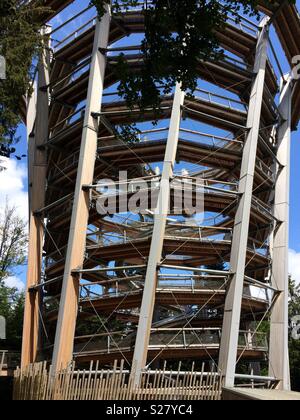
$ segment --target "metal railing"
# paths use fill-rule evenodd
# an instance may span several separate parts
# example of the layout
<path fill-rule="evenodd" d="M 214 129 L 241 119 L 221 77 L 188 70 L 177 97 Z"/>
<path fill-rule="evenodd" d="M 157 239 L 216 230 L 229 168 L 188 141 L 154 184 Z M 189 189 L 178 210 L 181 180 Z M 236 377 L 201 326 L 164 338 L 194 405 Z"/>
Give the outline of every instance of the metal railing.
<path fill-rule="evenodd" d="M 195 96 L 195 100 L 199 99 L 202 100 L 206 101 L 212 104 L 215 104 L 223 106 L 231 110 L 236 110 L 242 112 L 247 113 L 248 108 L 248 104 L 246 102 L 236 99 L 231 98 L 202 89 L 197 88 L 195 92 L 199 94 L 199 96 Z M 190 100 L 186 99 L 186 102 L 190 102 Z"/>
<path fill-rule="evenodd" d="M 252 207 L 259 211 L 262 214 L 266 216 L 270 219 L 276 220 L 272 212 L 271 206 L 267 206 L 269 205 L 263 202 L 258 198 L 253 196 L 252 199 Z"/>
<path fill-rule="evenodd" d="M 203 132 L 188 129 L 184 128 L 180 128 L 180 137 L 182 134 L 182 140 L 186 140 L 209 146 L 216 148 L 223 148 L 230 147 L 234 150 L 242 150 L 244 142 L 238 140 L 220 136 L 210 134 Z"/>
<path fill-rule="evenodd" d="M 189 176 L 185 175 L 175 174 L 171 187 L 176 188 L 176 181 L 184 181 L 184 188 L 189 188 L 189 182 L 191 188 L 195 187 L 203 189 L 203 192 L 211 192 L 223 194 L 227 194 L 232 196 L 237 195 L 238 191 L 238 182 L 227 182 L 219 180 L 211 179 L 204 179 L 200 177 L 201 176 L 196 173 Z M 178 187 L 183 185 L 179 182 Z"/>
<path fill-rule="evenodd" d="M 144 283 L 143 276 L 133 276 L 126 278 L 121 278 L 114 280 L 95 282 L 92 284 L 81 284 L 81 293 L 80 302 L 84 303 L 114 298 L 120 298 L 138 295 L 143 291 Z M 220 295 L 225 295 L 226 289 L 226 277 L 221 280 L 216 279 L 212 280 L 205 279 L 197 281 L 189 280 L 178 280 L 176 285 L 173 280 L 165 280 L 159 279 L 156 291 L 159 293 L 178 293 L 195 295 L 193 294 Z M 243 298 L 268 305 L 270 302 L 267 292 L 267 288 L 253 286 L 257 292 L 251 292 L 249 286 L 245 286 L 243 292 Z M 104 288 L 109 290 L 105 292 L 100 292 L 99 287 Z"/>
<path fill-rule="evenodd" d="M 258 28 L 254 23 L 247 19 L 243 18 L 240 15 L 235 18 L 233 18 L 229 16 L 227 19 L 228 24 L 237 28 L 241 31 L 253 36 L 254 37 L 256 37 L 258 32 Z"/>
<path fill-rule="evenodd" d="M 218 350 L 220 345 L 222 332 L 221 328 L 152 328 L 149 345 L 149 350 L 183 349 L 187 350 L 192 349 L 214 349 Z M 94 353 L 112 354 L 124 351 L 131 351 L 135 344 L 136 334 L 130 330 L 126 332 L 116 332 L 101 334 L 90 336 L 76 337 L 74 349 L 75 359 L 81 354 L 88 353 Z M 240 331 L 239 336 L 238 350 L 268 352 L 268 341 L 265 333 L 261 333 L 249 331 Z"/>
<path fill-rule="evenodd" d="M 147 194 L 153 190 L 158 190 L 161 177 L 159 174 L 147 177 L 143 177 L 136 179 L 126 180 L 121 182 L 103 183 L 100 182 L 95 185 L 88 186 L 89 189 L 92 190 L 91 199 L 96 200 L 100 198 L 119 197 L 121 198 L 137 192 L 136 187 L 139 186 L 139 193 L 144 192 Z M 186 192 L 190 191 L 204 193 L 209 192 L 213 192 L 217 194 L 227 195 L 231 197 L 237 196 L 238 190 L 238 182 L 228 182 L 210 179 L 203 179 L 197 174 L 192 174 L 191 176 L 178 174 L 174 174 L 174 176 L 170 183 L 171 190 L 179 189 Z"/>
<path fill-rule="evenodd" d="M 69 19 L 53 29 L 50 34 L 52 42 L 54 43 L 54 50 L 56 52 L 66 45 L 69 44 L 80 35 L 94 26 L 97 18 L 97 14 L 94 8 L 89 6 L 80 11 Z M 243 16 L 237 13 L 232 13 L 232 16 L 228 16 L 227 23 L 243 32 L 256 38 L 259 28 L 255 23 Z M 120 8 L 119 13 L 123 14 L 127 12 L 141 12 L 149 7 L 153 3 L 150 1 L 136 2 L 136 6 Z M 78 22 L 84 20 L 84 15 L 94 16 L 91 18 L 85 17 L 89 19 L 75 30 L 65 35 L 68 26 L 74 27 L 74 24 L 78 24 Z M 60 32 L 63 36 L 62 39 L 56 39 L 60 37 Z"/>
<path fill-rule="evenodd" d="M 70 155 L 69 155 L 64 159 L 58 162 L 57 162 L 56 166 L 52 167 L 49 171 L 48 175 L 48 179 L 51 180 L 60 175 L 61 176 L 65 176 L 66 171 L 75 167 L 78 163 L 79 162 L 80 150 L 77 150 L 76 152 Z"/>
<path fill-rule="evenodd" d="M 108 299 L 114 297 L 133 296 L 142 292 L 144 285 L 144 276 L 139 275 L 126 278 L 120 278 L 87 285 L 81 283 L 81 303 L 102 299 Z M 216 278 L 213 280 L 204 279 L 204 275 L 202 280 L 190 279 L 188 280 L 181 278 L 175 281 L 173 277 L 164 276 L 163 278 L 159 276 L 156 292 L 159 293 L 179 293 L 188 294 L 215 293 L 224 294 L 226 289 L 226 276 L 221 279 Z M 99 289 L 99 284 L 107 290 L 102 292 Z"/>
<path fill-rule="evenodd" d="M 230 230 L 227 231 L 222 234 L 220 233 L 216 233 L 214 227 L 200 227 L 196 226 L 193 230 L 191 227 L 189 231 L 185 234 L 180 231 L 174 231 L 166 230 L 165 239 L 169 240 L 190 241 L 194 241 L 201 242 L 209 244 L 213 244 L 214 242 L 218 242 L 226 244 L 230 244 L 232 234 Z M 132 244 L 137 243 L 143 240 L 151 240 L 153 231 L 151 228 L 150 230 L 140 233 L 137 237 L 136 235 L 132 236 L 125 230 L 119 233 L 111 232 L 103 232 L 101 236 L 97 242 L 93 245 L 89 246 L 88 249 L 111 246 L 111 245 Z M 205 228 L 207 234 L 203 236 L 202 232 Z M 211 230 L 213 234 L 209 235 L 209 230 Z"/>
<path fill-rule="evenodd" d="M 231 64 L 235 65 L 234 66 L 239 68 L 239 70 L 243 70 L 249 72 L 251 75 L 253 72 L 253 66 L 250 64 L 240 59 L 234 58 L 226 54 L 223 54 L 222 60 L 219 61 L 220 65 L 223 62 Z"/>
<path fill-rule="evenodd" d="M 64 47 L 69 44 L 77 38 L 82 34 L 86 32 L 90 29 L 95 26 L 97 18 L 95 15 L 93 18 L 89 20 L 74 31 L 69 34 L 64 38 L 62 40 L 58 41 L 54 47 L 54 52 L 56 53 Z"/>
<path fill-rule="evenodd" d="M 247 350 L 264 351 L 268 351 L 268 343 L 267 336 L 265 333 L 257 332 L 253 333 L 252 331 L 240 331 L 239 337 L 238 346 L 241 349 Z"/>
<path fill-rule="evenodd" d="M 198 144 L 202 144 L 206 146 L 219 147 L 217 148 L 226 147 L 232 147 L 235 151 L 234 147 L 239 150 L 243 149 L 243 142 L 239 140 L 234 139 L 215 135 L 195 130 L 188 129 L 181 126 L 180 131 L 180 140 L 184 140 L 193 142 Z M 165 128 L 161 128 L 149 130 L 145 130 L 137 131 L 136 135 L 139 140 L 139 143 L 146 143 L 158 141 L 166 141 L 168 136 L 163 134 L 168 132 L 170 128 L 166 127 Z M 98 137 L 100 142 L 107 141 L 111 141 L 115 139 L 115 136 L 111 135 L 109 136 Z M 101 150 L 108 150 L 114 147 L 119 147 L 121 144 L 113 144 L 109 145 L 101 146 Z M 108 93 L 107 96 L 111 95 L 115 95 L 114 91 L 113 93 Z"/>
<path fill-rule="evenodd" d="M 70 126 L 78 122 L 84 118 L 85 110 L 85 106 L 81 107 L 72 113 L 67 117 L 49 129 L 49 136 L 50 140 L 48 141 L 53 141 L 54 137 L 61 133 L 62 131 L 66 129 Z"/>
<path fill-rule="evenodd" d="M 74 82 L 75 81 L 84 74 L 88 75 L 89 73 L 90 66 L 91 62 L 91 57 L 89 57 L 89 58 L 80 63 L 67 74 L 62 77 L 57 79 L 51 83 L 50 82 L 49 87 L 53 90 L 51 91 L 56 90 L 55 95 L 58 90 L 60 90 L 60 86 L 64 89 L 66 89 L 68 85 Z"/>
<path fill-rule="evenodd" d="M 276 175 L 270 167 L 266 164 L 259 158 L 257 157 L 256 161 L 256 165 L 258 169 L 259 169 L 273 182 L 275 181 Z"/>

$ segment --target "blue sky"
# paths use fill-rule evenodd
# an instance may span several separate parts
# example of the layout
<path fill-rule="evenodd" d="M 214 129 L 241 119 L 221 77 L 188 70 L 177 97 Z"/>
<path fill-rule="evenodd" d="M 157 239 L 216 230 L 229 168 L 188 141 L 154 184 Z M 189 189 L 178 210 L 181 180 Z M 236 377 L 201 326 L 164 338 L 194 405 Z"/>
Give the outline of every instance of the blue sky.
<path fill-rule="evenodd" d="M 293 133 L 292 138 L 291 161 L 291 187 L 290 210 L 290 270 L 295 278 L 300 282 L 300 201 L 300 130 Z M 27 218 L 27 171 L 26 158 L 21 163 L 13 159 L 6 163 L 7 171 L 0 173 L 0 207 L 3 207 L 7 196 L 11 203 L 16 205 L 21 216 L 25 219 Z M 53 21 L 53 27 L 57 27 L 64 20 L 69 18 L 79 10 L 83 9 L 84 5 L 88 3 L 88 0 L 80 1 L 76 0 L 64 13 L 56 17 Z M 90 10 L 86 13 L 84 17 L 77 20 L 76 24 L 72 23 L 62 31 L 56 32 L 55 37 L 58 41 L 64 38 L 66 34 L 78 29 L 81 25 L 94 16 L 94 12 Z M 17 146 L 17 154 L 27 154 L 27 146 L 26 131 L 24 126 L 20 126 L 18 132 L 20 137 L 20 141 Z M 17 271 L 15 276 L 10 280 L 10 284 L 21 288 L 26 277 L 26 267 L 22 267 Z M 288 71 L 287 63 L 283 53 L 279 53 L 279 59 L 285 71 Z M 272 33 L 272 40 L 275 47 L 278 47 L 279 42 L 273 31 Z M 300 11 L 300 0 L 297 0 L 297 4 Z M 207 85 L 203 84 L 201 87 L 205 89 Z M 278 52 L 281 48 L 276 48 Z"/>

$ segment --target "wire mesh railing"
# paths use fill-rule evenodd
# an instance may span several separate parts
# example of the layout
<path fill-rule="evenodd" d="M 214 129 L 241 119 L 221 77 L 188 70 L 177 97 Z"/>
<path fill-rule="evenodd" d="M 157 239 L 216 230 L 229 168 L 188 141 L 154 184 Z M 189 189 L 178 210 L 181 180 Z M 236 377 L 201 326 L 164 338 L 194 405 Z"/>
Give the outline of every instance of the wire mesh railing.
<path fill-rule="evenodd" d="M 59 92 L 67 89 L 70 84 L 72 84 L 77 81 L 80 77 L 84 76 L 88 77 L 89 73 L 90 65 L 91 61 L 91 57 L 88 57 L 87 59 L 82 62 L 81 62 L 67 74 L 57 79 L 52 83 L 51 82 L 49 86 L 51 89 L 52 99 L 56 100 L 55 99 L 58 92 Z"/>
<path fill-rule="evenodd" d="M 71 18 L 67 19 L 62 23 L 52 29 L 51 36 L 55 52 L 59 50 L 76 39 L 80 35 L 94 26 L 97 18 L 97 14 L 95 8 L 88 6 L 73 15 Z M 252 37 L 256 38 L 259 29 L 257 25 L 249 19 L 237 13 L 228 16 L 227 21 L 228 25 L 235 27 L 240 31 L 252 36 Z M 117 10 L 113 7 L 111 12 L 116 13 L 122 16 L 127 13 L 140 12 L 151 7 L 152 3 L 151 1 L 146 1 L 144 2 L 137 2 L 131 6 L 121 7 L 119 6 Z M 74 26 L 76 26 L 76 30 L 74 30 Z"/>
<path fill-rule="evenodd" d="M 88 20 L 74 31 L 70 32 L 67 36 L 64 37 L 60 40 L 56 39 L 55 38 L 53 47 L 54 53 L 58 53 L 61 49 L 75 41 L 78 37 L 86 32 L 92 28 L 96 25 L 97 17 L 95 14 L 94 17 Z"/>
<path fill-rule="evenodd" d="M 152 328 L 150 337 L 149 350 L 153 350 L 170 349 L 168 350 L 179 349 L 186 350 L 195 348 L 198 349 L 214 349 L 218 350 L 220 345 L 222 332 L 222 328 Z M 114 332 L 99 334 L 92 336 L 88 336 L 78 337 L 75 339 L 74 354 L 75 359 L 86 353 L 95 354 L 113 354 L 122 352 L 130 351 L 134 348 L 136 336 L 134 332 L 127 331 L 125 332 Z M 249 331 L 239 331 L 239 342 L 238 346 L 240 350 L 249 351 L 257 351 L 266 352 L 268 349 L 268 342 L 266 333 Z"/>
<path fill-rule="evenodd" d="M 237 99 L 231 98 L 221 95 L 202 89 L 197 88 L 195 92 L 195 96 L 194 100 L 203 100 L 211 104 L 215 104 L 223 106 L 231 110 L 236 110 L 242 112 L 246 114 L 247 113 L 248 105 L 247 103 Z M 186 103 L 190 103 L 190 99 L 186 99 Z"/>
<path fill-rule="evenodd" d="M 226 281 L 227 275 L 219 276 L 208 275 L 204 276 L 179 276 L 175 274 L 171 275 L 159 274 L 156 293 L 179 294 L 186 295 L 186 300 L 190 296 L 197 294 L 207 296 L 207 300 L 212 293 L 217 297 L 225 294 L 227 287 Z M 114 297 L 119 298 L 140 295 L 143 290 L 145 275 L 134 275 L 126 277 L 120 277 L 116 278 L 110 277 L 106 280 L 97 281 L 90 283 L 81 282 L 80 302 L 88 304 L 90 302 L 108 299 Z M 245 299 L 263 303 L 269 305 L 273 295 L 267 286 L 257 284 L 252 286 L 245 284 L 243 291 L 243 298 Z"/>
<path fill-rule="evenodd" d="M 85 106 L 81 106 L 76 110 L 69 115 L 67 117 L 60 121 L 49 129 L 49 140 L 53 142 L 54 136 L 63 133 L 61 132 L 67 129 L 71 126 L 83 120 L 85 113 Z"/>

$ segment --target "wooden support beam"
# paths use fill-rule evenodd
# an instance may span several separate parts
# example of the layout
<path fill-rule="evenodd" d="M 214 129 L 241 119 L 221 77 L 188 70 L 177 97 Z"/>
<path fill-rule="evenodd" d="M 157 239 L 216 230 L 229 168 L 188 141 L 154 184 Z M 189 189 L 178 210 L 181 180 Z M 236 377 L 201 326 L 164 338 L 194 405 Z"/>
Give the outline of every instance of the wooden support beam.
<path fill-rule="evenodd" d="M 80 276 L 73 276 L 72 271 L 82 267 L 83 263 L 86 241 L 86 235 L 89 213 L 89 193 L 83 190 L 83 185 L 92 184 L 93 180 L 97 146 L 98 129 L 99 121 L 91 115 L 100 111 L 104 84 L 104 78 L 106 66 L 106 58 L 99 50 L 99 48 L 107 48 L 109 36 L 111 17 L 109 6 L 101 21 L 97 21 L 95 33 L 89 81 L 86 110 L 83 129 L 73 208 L 72 215 L 62 288 L 52 363 L 53 364 L 54 372 L 66 367 L 72 361 L 73 349 L 73 345 L 78 307 L 79 282 Z"/>
<path fill-rule="evenodd" d="M 37 84 L 35 80 L 33 81 L 32 88 L 33 90 L 31 95 L 26 98 L 27 102 L 27 109 L 26 124 L 27 134 L 28 156 L 27 162 L 28 164 L 28 187 L 29 209 L 29 214 L 30 216 L 32 199 L 31 197 L 33 178 L 34 153 L 35 145 L 35 132 L 34 134 L 36 119 L 37 95 Z"/>
<path fill-rule="evenodd" d="M 219 360 L 219 367 L 222 374 L 225 378 L 225 386 L 230 387 L 234 386 L 240 324 L 241 308 L 243 292 L 246 263 L 246 258 L 248 242 L 249 224 L 250 220 L 256 157 L 260 126 L 267 58 L 268 36 L 268 26 L 265 20 L 257 44 L 254 71 L 254 79 L 251 90 L 247 123 L 248 132 L 243 151 L 239 190 L 241 196 L 236 213 L 234 227 L 230 265 L 231 263 L 232 278 L 229 285 L 225 304 L 222 335 Z"/>
<path fill-rule="evenodd" d="M 170 198 L 170 191 L 166 190 L 173 175 L 173 171 L 177 152 L 181 117 L 185 94 L 181 89 L 180 85 L 177 85 L 175 93 L 168 137 L 164 162 L 164 166 L 161 181 L 157 208 L 155 214 L 153 233 L 146 275 L 138 328 L 137 333 L 133 362 L 133 372 L 135 385 L 139 385 L 143 369 L 146 365 L 152 322 L 155 300 L 155 295 L 157 284 L 157 274 L 158 266 L 161 261 Z"/>
<path fill-rule="evenodd" d="M 272 255 L 273 259 L 272 270 L 272 285 L 281 291 L 281 292 L 274 306 L 271 317 L 270 343 L 269 360 L 269 374 L 278 378 L 278 384 L 277 388 L 286 391 L 290 391 L 290 379 L 288 345 L 288 325 L 289 327 L 288 314 L 289 281 L 288 262 L 289 226 L 289 201 L 290 179 L 290 157 L 292 108 L 291 110 L 292 96 L 291 78 L 282 80 L 282 91 L 280 101 L 280 111 L 283 116 L 284 120 L 278 130 L 278 148 L 277 155 L 280 165 L 277 164 L 277 174 L 275 189 L 275 193 L 274 216 L 281 222 L 273 232 L 272 243 Z"/>
<path fill-rule="evenodd" d="M 48 138 L 49 93 L 48 90 L 41 90 L 40 87 L 48 85 L 49 81 L 50 56 L 49 48 L 45 47 L 39 61 L 38 68 L 38 78 L 35 128 L 34 129 L 35 109 L 35 93 L 29 100 L 27 114 L 27 128 L 29 133 L 28 158 L 29 194 L 30 201 L 29 210 L 29 242 L 28 259 L 27 278 L 23 332 L 22 354 L 21 363 L 23 367 L 36 361 L 39 341 L 39 306 L 40 294 L 30 292 L 30 288 L 34 285 L 40 283 L 42 270 L 42 255 L 44 230 L 41 218 L 35 215 L 35 211 L 44 206 L 45 202 L 46 179 L 47 163 L 47 155 L 44 146 L 47 142 Z M 49 27 L 42 30 L 45 35 L 49 34 Z M 34 137 L 32 134 L 34 130 Z"/>

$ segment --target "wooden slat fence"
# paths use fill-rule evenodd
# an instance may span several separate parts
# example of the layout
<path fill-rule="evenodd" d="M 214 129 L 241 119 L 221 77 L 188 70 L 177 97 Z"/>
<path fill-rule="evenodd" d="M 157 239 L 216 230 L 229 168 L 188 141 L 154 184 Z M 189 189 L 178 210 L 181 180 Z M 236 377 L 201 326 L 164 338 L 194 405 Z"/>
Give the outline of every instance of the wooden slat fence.
<path fill-rule="evenodd" d="M 109 371 L 99 369 L 97 364 L 91 363 L 89 370 L 76 370 L 74 365 L 57 373 L 52 372 L 52 368 L 48 368 L 46 363 L 37 363 L 22 370 L 18 368 L 14 375 L 14 400 L 142 400 L 221 400 L 222 382 L 218 373 L 212 372 L 204 372 L 204 364 L 201 371 L 197 372 L 193 369 L 189 372 L 181 372 L 180 368 L 176 371 L 166 371 L 166 368 L 154 371 L 144 371 L 139 388 L 134 386 L 132 376 L 124 367 L 124 361 L 119 364 L 115 362 L 113 369 Z"/>

